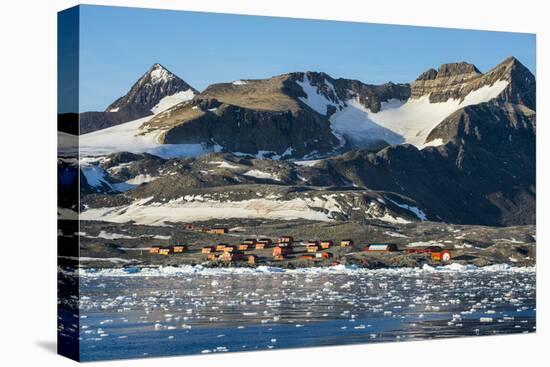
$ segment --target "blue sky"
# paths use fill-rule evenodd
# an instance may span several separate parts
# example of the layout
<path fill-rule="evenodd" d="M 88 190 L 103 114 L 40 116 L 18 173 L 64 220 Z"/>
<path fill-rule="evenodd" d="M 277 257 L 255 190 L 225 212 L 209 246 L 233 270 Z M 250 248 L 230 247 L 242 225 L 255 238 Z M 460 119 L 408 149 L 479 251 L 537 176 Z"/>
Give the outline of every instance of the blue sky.
<path fill-rule="evenodd" d="M 482 71 L 486 71 L 509 56 L 514 55 L 535 74 L 535 35 L 529 34 L 386 25 L 361 23 L 262 17 L 116 7 L 82 6 L 80 16 L 80 111 L 102 110 L 116 98 L 126 93 L 133 83 L 155 62 L 159 62 L 200 91 L 211 83 L 232 81 L 238 79 L 263 78 L 291 71 L 324 71 L 332 76 L 357 79 L 367 83 L 410 82 L 429 67 L 437 68 L 441 63 L 464 61 L 473 63 Z"/>

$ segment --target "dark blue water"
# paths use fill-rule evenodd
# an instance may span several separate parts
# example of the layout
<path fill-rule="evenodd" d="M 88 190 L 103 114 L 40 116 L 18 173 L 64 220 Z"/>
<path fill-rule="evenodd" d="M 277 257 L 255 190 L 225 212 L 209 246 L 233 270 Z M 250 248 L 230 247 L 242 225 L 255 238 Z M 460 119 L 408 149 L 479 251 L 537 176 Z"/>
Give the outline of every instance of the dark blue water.
<path fill-rule="evenodd" d="M 536 327 L 535 272 L 490 272 L 476 271 L 443 273 L 415 272 L 380 272 L 351 274 L 193 274 L 171 277 L 86 277 L 81 279 L 81 358 L 86 361 L 110 359 L 244 351 L 379 342 L 417 340 L 452 337 L 534 332 Z"/>

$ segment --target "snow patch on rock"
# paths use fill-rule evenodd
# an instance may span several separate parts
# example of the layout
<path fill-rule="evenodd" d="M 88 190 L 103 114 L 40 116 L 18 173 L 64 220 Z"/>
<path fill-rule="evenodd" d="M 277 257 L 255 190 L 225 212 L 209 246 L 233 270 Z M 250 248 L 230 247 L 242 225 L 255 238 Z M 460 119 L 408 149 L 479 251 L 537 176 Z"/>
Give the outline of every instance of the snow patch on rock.
<path fill-rule="evenodd" d="M 328 106 L 340 107 L 340 104 L 335 103 L 327 98 L 321 93 L 320 93 L 318 88 L 310 83 L 309 77 L 304 77 L 305 81 L 296 81 L 297 84 L 302 87 L 303 90 L 307 97 L 299 97 L 299 99 L 311 108 L 317 112 L 322 115 L 327 115 Z M 331 89 L 334 95 L 336 94 L 334 87 L 328 80 L 325 80 L 325 84 Z"/>
<path fill-rule="evenodd" d="M 195 96 L 195 92 L 191 89 L 185 91 L 181 91 L 169 96 L 162 98 L 151 110 L 152 114 L 157 114 L 161 112 L 165 111 L 174 106 L 182 102 L 190 100 Z"/>
<path fill-rule="evenodd" d="M 492 86 L 486 85 L 470 93 L 461 101 L 457 99 L 450 99 L 446 102 L 436 103 L 431 103 L 428 95 L 415 99 L 410 99 L 405 102 L 395 99 L 383 102 L 380 111 L 375 113 L 361 104 L 357 98 L 346 101 L 347 106 L 330 117 L 332 129 L 337 133 L 347 137 L 361 146 L 374 142 L 385 141 L 392 145 L 404 143 L 412 144 L 418 147 L 422 147 L 429 133 L 444 119 L 452 113 L 461 108 L 471 105 L 487 102 L 496 97 L 507 87 L 508 81 L 502 80 L 495 82 Z M 434 141 L 434 145 L 440 143 Z"/>
<path fill-rule="evenodd" d="M 289 200 L 280 200 L 268 198 L 262 198 L 239 201 L 221 201 L 203 197 L 199 195 L 190 195 L 168 202 L 152 202 L 152 197 L 138 200 L 131 204 L 117 207 L 101 208 L 95 208 L 86 210 L 81 213 L 81 220 L 98 220 L 119 223 L 123 223 L 134 220 L 137 224 L 154 225 L 163 225 L 167 222 L 180 222 L 199 221 L 220 218 L 254 218 L 283 219 L 290 220 L 298 218 L 321 221 L 333 221 L 332 213 L 342 213 L 342 208 L 336 200 L 335 195 L 324 195 L 320 197 L 297 198 Z"/>
<path fill-rule="evenodd" d="M 158 130 L 150 133 L 145 133 L 140 128 L 143 124 L 150 120 L 152 116 L 142 118 L 108 128 L 81 135 L 80 138 L 80 152 L 81 156 L 91 156 L 106 155 L 117 152 L 147 153 L 166 158 L 185 157 L 187 156 L 192 157 L 214 152 L 219 152 L 223 149 L 220 145 L 192 144 L 159 144 L 158 139 L 162 131 Z"/>
<path fill-rule="evenodd" d="M 104 191 L 123 192 L 131 189 L 135 186 L 126 182 L 114 183 L 109 181 L 107 173 L 100 167 L 93 164 L 81 163 L 81 171 L 85 177 L 87 184 L 99 191 Z"/>
<path fill-rule="evenodd" d="M 249 83 L 243 80 L 237 80 L 231 83 L 234 85 L 246 85 Z"/>
<path fill-rule="evenodd" d="M 214 164 L 218 166 L 218 168 L 236 169 L 240 168 L 239 167 L 239 166 L 231 164 L 225 161 L 218 161 L 214 162 L 209 162 L 210 164 Z"/>
<path fill-rule="evenodd" d="M 268 179 L 277 181 L 281 181 L 279 177 L 275 174 L 254 169 L 255 170 L 250 170 L 242 174 L 245 176 L 263 179 Z"/>
<path fill-rule="evenodd" d="M 170 80 L 174 79 L 174 75 L 172 74 L 167 70 L 159 64 L 155 64 L 153 68 L 150 73 L 151 82 L 154 84 L 162 83 L 163 82 L 167 82 Z"/>
<path fill-rule="evenodd" d="M 399 207 L 407 210 L 413 213 L 416 217 L 422 221 L 426 221 L 427 217 L 425 213 L 420 209 L 414 206 L 412 206 L 405 204 L 401 204 L 393 200 L 389 199 L 387 199 L 395 205 Z"/>

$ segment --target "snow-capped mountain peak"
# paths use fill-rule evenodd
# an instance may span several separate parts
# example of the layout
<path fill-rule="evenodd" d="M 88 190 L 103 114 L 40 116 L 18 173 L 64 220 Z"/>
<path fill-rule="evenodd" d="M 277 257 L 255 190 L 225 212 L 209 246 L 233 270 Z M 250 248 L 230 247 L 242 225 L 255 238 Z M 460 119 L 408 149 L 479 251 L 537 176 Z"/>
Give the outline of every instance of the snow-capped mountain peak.
<path fill-rule="evenodd" d="M 145 72 L 131 88 L 127 94 L 121 97 L 107 107 L 107 111 L 133 111 L 130 121 L 135 118 L 143 117 L 151 113 L 151 109 L 158 105 L 162 99 L 180 92 L 188 92 L 188 95 L 193 95 L 198 92 L 184 81 L 159 63 L 155 63 Z"/>
<path fill-rule="evenodd" d="M 80 133 L 83 134 L 107 128 L 154 114 L 161 112 L 177 104 L 193 98 L 199 92 L 159 63 L 155 63 L 136 81 L 125 95 L 117 99 L 107 107 L 105 111 L 100 112 L 96 111 L 85 112 L 80 114 Z"/>
<path fill-rule="evenodd" d="M 149 145 L 199 145 L 220 147 L 225 151 L 286 159 L 306 158 L 310 159 L 337 154 L 345 150 L 360 148 L 374 150 L 390 145 L 411 144 L 419 148 L 443 145 L 453 139 L 446 134 L 431 134 L 434 129 L 454 113 L 468 107 L 488 103 L 504 103 L 521 104 L 534 111 L 535 78 L 516 58 L 509 58 L 483 74 L 472 64 L 461 62 L 443 64 L 437 69 L 429 69 L 411 83 L 387 83 L 379 85 L 367 84 L 357 80 L 333 77 L 323 72 L 295 72 L 262 79 L 212 84 L 200 94 L 160 64 L 154 64 L 132 88 L 130 92 L 112 105 L 120 114 L 132 108 L 147 108 L 146 113 L 138 114 L 137 118 L 153 114 L 133 135 L 158 137 Z"/>
<path fill-rule="evenodd" d="M 166 83 L 170 80 L 177 78 L 175 75 L 159 63 L 155 63 L 150 69 L 149 74 L 148 72 L 149 78 L 152 84 L 162 83 Z"/>

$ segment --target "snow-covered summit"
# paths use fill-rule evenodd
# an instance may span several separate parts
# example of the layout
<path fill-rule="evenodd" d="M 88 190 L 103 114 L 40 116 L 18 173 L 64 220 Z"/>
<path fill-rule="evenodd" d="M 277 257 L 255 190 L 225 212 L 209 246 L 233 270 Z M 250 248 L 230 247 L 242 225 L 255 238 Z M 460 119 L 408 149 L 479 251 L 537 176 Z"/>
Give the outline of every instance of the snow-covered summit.
<path fill-rule="evenodd" d="M 105 111 L 84 112 L 80 114 L 80 133 L 87 133 L 107 128 L 127 122 L 142 118 L 151 114 L 161 112 L 177 104 L 193 98 L 199 92 L 159 63 L 155 63 L 137 80 L 125 95 L 117 99 L 107 107 Z"/>
<path fill-rule="evenodd" d="M 127 94 L 121 97 L 107 107 L 107 111 L 115 110 L 118 112 L 125 111 L 134 111 L 138 114 L 134 114 L 130 120 L 150 114 L 150 110 L 154 107 L 164 98 L 180 92 L 186 92 L 194 94 L 199 93 L 188 84 L 159 63 L 155 63 L 137 80 Z"/>
<path fill-rule="evenodd" d="M 159 83 L 166 82 L 175 78 L 178 78 L 175 75 L 159 63 L 155 63 L 150 69 L 149 74 L 150 79 L 153 84 Z"/>

